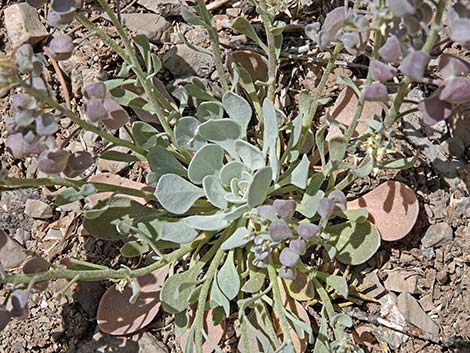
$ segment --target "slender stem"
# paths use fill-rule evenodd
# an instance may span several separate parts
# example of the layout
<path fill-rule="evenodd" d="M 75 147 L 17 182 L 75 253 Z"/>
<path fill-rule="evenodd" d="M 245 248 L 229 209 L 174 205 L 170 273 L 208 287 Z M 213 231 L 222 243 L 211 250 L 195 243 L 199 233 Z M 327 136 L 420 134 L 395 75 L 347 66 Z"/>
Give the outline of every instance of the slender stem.
<path fill-rule="evenodd" d="M 150 273 L 168 264 L 178 260 L 185 255 L 198 246 L 201 242 L 205 242 L 209 240 L 208 235 L 204 235 L 190 243 L 184 244 L 178 249 L 167 255 L 162 259 L 147 266 L 133 270 L 118 269 L 120 270 L 109 269 L 103 270 L 73 270 L 58 268 L 52 268 L 45 272 L 33 274 L 6 274 L 4 278 L 0 278 L 0 283 L 25 284 L 30 282 L 34 278 L 36 282 L 61 279 L 73 280 L 78 274 L 81 281 L 97 281 L 113 279 L 121 279 L 139 277 Z"/>
<path fill-rule="evenodd" d="M 75 180 L 57 177 L 47 177 L 43 178 L 36 178 L 32 179 L 28 178 L 10 178 L 0 181 L 0 187 L 24 188 L 45 186 L 49 187 L 56 186 L 62 186 L 71 187 L 78 189 L 86 184 L 90 184 L 94 186 L 98 192 L 115 192 L 121 194 L 132 196 L 141 197 L 150 200 L 156 200 L 155 196 L 153 193 L 141 190 L 121 186 L 113 184 L 90 182 L 86 182 L 79 180 Z"/>
<path fill-rule="evenodd" d="M 291 342 L 291 339 L 289 330 L 289 326 L 282 301 L 282 299 L 278 281 L 278 277 L 275 270 L 272 258 L 267 268 L 269 277 L 269 280 L 272 285 L 272 289 L 274 305 L 274 309 L 276 314 L 279 318 L 281 328 L 283 335 L 283 341 L 289 343 Z"/>
<path fill-rule="evenodd" d="M 340 42 L 338 42 L 335 47 L 330 57 L 327 65 L 324 71 L 321 79 L 316 91 L 311 108 L 310 109 L 309 114 L 307 118 L 303 123 L 301 134 L 301 138 L 299 142 L 298 149 L 301 150 L 305 142 L 307 135 L 309 129 L 312 123 L 316 113 L 319 106 L 319 101 L 325 87 L 330 74 L 333 69 L 335 65 L 336 58 L 343 48 L 343 44 Z"/>
<path fill-rule="evenodd" d="M 354 133 L 362 114 L 364 106 L 365 101 L 363 96 L 361 95 L 358 100 L 358 106 L 356 110 L 355 115 L 351 123 L 346 132 L 344 137 L 346 141 L 349 141 L 352 137 Z M 372 56 L 373 59 L 378 59 L 379 55 L 378 51 L 381 46 L 382 36 L 379 30 L 376 30 L 374 37 L 374 44 Z M 372 74 L 371 65 L 369 65 L 367 77 L 366 84 L 370 84 L 372 81 Z M 381 24 L 380 21 L 377 25 L 377 28 L 380 28 Z"/>
<path fill-rule="evenodd" d="M 205 308 L 207 297 L 209 293 L 210 288 L 218 267 L 224 255 L 224 251 L 219 248 L 211 261 L 210 265 L 205 276 L 204 284 L 202 285 L 200 293 L 198 299 L 198 303 L 196 311 L 196 315 L 194 320 L 195 330 L 195 336 L 194 340 L 197 353 L 203 353 L 202 347 L 203 343 L 203 336 L 202 331 L 204 330 L 203 325 L 204 316 L 205 312 Z"/>
<path fill-rule="evenodd" d="M 229 87 L 227 77 L 226 77 L 223 63 L 221 55 L 219 39 L 218 33 L 212 16 L 208 10 L 204 1 L 202 0 L 197 0 L 197 5 L 198 11 L 202 18 L 205 23 L 206 23 L 212 49 L 215 62 L 216 70 L 218 74 L 224 92 L 229 91 Z"/>
<path fill-rule="evenodd" d="M 35 88 L 25 82 L 18 77 L 16 80 L 17 85 L 23 88 L 38 101 L 61 112 L 75 123 L 85 130 L 92 132 L 106 140 L 118 146 L 126 147 L 136 153 L 143 155 L 147 154 L 146 150 L 126 140 L 117 137 L 104 131 L 98 127 L 93 125 L 82 119 L 74 113 L 63 106 L 49 96 L 47 92 Z"/>
<path fill-rule="evenodd" d="M 259 11 L 260 16 L 263 22 L 267 39 L 268 51 L 268 71 L 269 83 L 267 96 L 270 101 L 274 102 L 276 89 L 277 67 L 277 60 L 275 38 L 274 34 L 272 31 L 272 23 L 270 18 L 267 12 L 267 8 L 264 0 L 260 2 L 261 11 Z"/>
<path fill-rule="evenodd" d="M 388 128 L 392 126 L 394 122 L 398 119 L 399 115 L 399 111 L 403 100 L 409 92 L 411 81 L 412 83 L 411 77 L 405 76 L 401 81 L 399 85 L 398 91 L 390 109 L 385 120 L 385 127 Z M 446 4 L 446 0 L 439 0 L 437 4 L 436 12 L 433 23 L 431 29 L 428 34 L 424 45 L 422 51 L 427 53 L 431 52 L 436 41 L 438 36 L 438 33 L 441 27 L 441 23 Z"/>
<path fill-rule="evenodd" d="M 161 125 L 171 141 L 176 147 L 185 157 L 186 160 L 190 161 L 190 156 L 187 151 L 178 146 L 172 129 L 168 122 L 167 117 L 159 104 L 163 104 L 167 109 L 174 110 L 171 106 L 161 94 L 160 94 L 151 80 L 151 78 L 147 76 L 142 68 L 136 55 L 131 41 L 130 40 L 126 31 L 109 5 L 106 0 L 98 0 L 98 1 L 115 27 L 123 43 L 125 48 L 118 51 L 118 54 L 125 52 L 124 59 L 131 64 L 132 68 L 145 91 L 149 99 L 152 110 L 157 116 Z M 103 34 L 108 35 L 101 31 L 96 31 L 96 26 L 91 21 L 85 22 L 85 21 L 81 23 L 90 30 L 94 31 L 104 40 Z M 115 49 L 115 45 L 111 47 Z"/>

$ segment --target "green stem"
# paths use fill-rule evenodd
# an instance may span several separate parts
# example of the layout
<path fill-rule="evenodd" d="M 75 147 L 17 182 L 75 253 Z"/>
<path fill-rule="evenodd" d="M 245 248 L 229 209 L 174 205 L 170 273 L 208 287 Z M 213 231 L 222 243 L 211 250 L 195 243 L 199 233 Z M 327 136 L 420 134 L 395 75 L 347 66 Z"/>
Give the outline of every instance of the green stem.
<path fill-rule="evenodd" d="M 36 282 L 47 281 L 51 280 L 64 279 L 73 280 L 76 276 L 80 276 L 80 280 L 85 281 L 97 281 L 115 279 L 123 279 L 143 276 L 152 272 L 166 265 L 178 260 L 185 255 L 198 246 L 200 242 L 204 242 L 210 239 L 208 236 L 204 235 L 189 244 L 184 244 L 178 249 L 167 255 L 162 259 L 147 266 L 133 270 L 126 270 L 122 269 L 116 270 L 111 269 L 101 270 L 73 270 L 58 268 L 52 268 L 45 272 L 33 274 L 6 274 L 4 278 L 0 278 L 0 283 L 23 284 L 29 283 L 34 278 Z"/>
<path fill-rule="evenodd" d="M 298 149 L 301 150 L 305 142 L 307 135 L 309 129 L 312 123 L 316 113 L 319 106 L 319 101 L 325 87 L 330 74 L 333 69 L 337 57 L 343 48 L 343 44 L 340 42 L 338 42 L 335 47 L 331 55 L 327 65 L 324 71 L 321 79 L 316 91 L 311 108 L 310 109 L 309 114 L 307 118 L 303 123 L 301 134 L 301 138 L 298 145 Z"/>
<path fill-rule="evenodd" d="M 399 111 L 404 98 L 405 98 L 408 93 L 410 89 L 410 85 L 412 81 L 410 77 L 406 76 L 401 80 L 399 86 L 398 91 L 393 102 L 385 120 L 385 127 L 388 128 L 392 126 L 394 122 L 398 119 L 399 115 Z M 446 0 L 439 0 L 437 4 L 436 12 L 433 23 L 431 29 L 428 34 L 424 45 L 422 51 L 427 53 L 431 52 L 436 41 L 438 36 L 438 33 L 441 28 L 441 23 L 446 4 Z"/>
<path fill-rule="evenodd" d="M 158 91 L 154 85 L 151 79 L 147 76 L 142 68 L 136 55 L 132 43 L 129 38 L 128 34 L 109 5 L 106 0 L 98 0 L 105 12 L 116 29 L 124 45 L 126 54 L 122 59 L 127 59 L 144 90 L 150 102 L 153 111 L 157 116 L 160 123 L 170 140 L 185 158 L 189 163 L 191 157 L 187 151 L 178 146 L 172 129 L 168 122 L 167 117 L 161 107 L 161 104 L 171 111 L 174 109 Z M 97 26 L 96 26 L 90 21 L 83 23 L 88 29 L 94 31 L 104 40 L 103 34 L 107 37 L 110 37 L 102 31 L 96 31 Z"/>
<path fill-rule="evenodd" d="M 213 56 L 215 61 L 216 70 L 218 74 L 224 92 L 229 91 L 228 81 L 226 77 L 223 63 L 221 55 L 219 39 L 217 29 L 214 23 L 214 19 L 208 10 L 203 0 L 197 0 L 197 6 L 198 12 L 207 26 L 208 33 L 210 38 L 211 47 L 213 52 Z"/>
<path fill-rule="evenodd" d="M 205 308 L 207 297 L 209 293 L 210 288 L 218 267 L 224 255 L 224 251 L 219 248 L 211 261 L 210 265 L 205 276 L 205 280 L 200 292 L 198 299 L 198 303 L 196 311 L 196 315 L 194 321 L 195 332 L 195 336 L 194 340 L 197 353 L 203 353 L 202 347 L 203 343 L 203 336 L 202 332 L 204 329 L 203 325 L 205 313 Z"/>
<path fill-rule="evenodd" d="M 275 38 L 274 34 L 272 31 L 272 23 L 267 11 L 266 4 L 264 0 L 260 1 L 261 11 L 259 11 L 260 16 L 263 22 L 266 34 L 267 39 L 268 51 L 268 71 L 269 83 L 267 96 L 270 101 L 274 103 L 276 89 L 277 67 L 277 60 Z"/>
<path fill-rule="evenodd" d="M 283 335 L 283 341 L 287 343 L 291 343 L 291 339 L 289 330 L 289 326 L 286 315 L 285 313 L 278 281 L 278 277 L 275 270 L 272 257 L 267 268 L 270 282 L 272 286 L 273 299 L 274 303 L 274 308 L 276 316 L 278 316 L 281 328 Z"/>
<path fill-rule="evenodd" d="M 47 177 L 43 178 L 36 178 L 32 179 L 28 178 L 10 178 L 0 181 L 0 187 L 24 188 L 33 187 L 40 187 L 45 186 L 49 187 L 56 186 L 61 186 L 72 187 L 79 190 L 84 184 L 90 184 L 94 186 L 98 192 L 115 192 L 121 194 L 145 198 L 147 200 L 156 200 L 155 196 L 153 193 L 141 190 L 121 186 L 113 184 L 86 182 L 79 180 L 75 180 L 57 177 Z"/>
<path fill-rule="evenodd" d="M 365 101 L 363 96 L 361 95 L 358 101 L 358 106 L 356 110 L 355 115 L 352 121 L 345 134 L 344 138 L 347 142 L 351 139 L 354 133 L 362 114 L 364 106 Z M 382 36 L 379 30 L 376 30 L 374 37 L 374 44 L 372 56 L 373 59 L 377 59 L 379 56 L 378 52 L 381 46 Z M 372 72 L 370 64 L 369 67 L 366 81 L 366 85 L 372 83 Z M 381 24 L 380 21 L 377 25 L 377 28 L 380 28 Z"/>
<path fill-rule="evenodd" d="M 35 88 L 25 82 L 18 77 L 15 83 L 20 87 L 24 88 L 29 94 L 39 102 L 40 102 L 63 113 L 67 117 L 83 129 L 94 133 L 106 140 L 118 146 L 122 146 L 128 148 L 134 152 L 141 155 L 146 155 L 147 151 L 139 146 L 136 145 L 129 141 L 117 137 L 104 131 L 100 128 L 89 123 L 81 118 L 71 111 L 67 109 L 49 96 L 47 92 Z"/>

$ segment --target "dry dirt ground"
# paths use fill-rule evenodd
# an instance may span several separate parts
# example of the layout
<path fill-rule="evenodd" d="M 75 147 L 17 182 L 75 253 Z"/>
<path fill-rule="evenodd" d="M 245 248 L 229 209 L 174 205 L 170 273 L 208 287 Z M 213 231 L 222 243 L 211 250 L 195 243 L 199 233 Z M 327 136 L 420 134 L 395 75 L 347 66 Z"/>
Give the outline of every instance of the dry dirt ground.
<path fill-rule="evenodd" d="M 405 182 L 417 193 L 420 204 L 419 220 L 411 233 L 401 241 L 383 244 L 380 251 L 365 265 L 355 269 L 355 274 L 375 284 L 369 295 L 379 298 L 386 296 L 392 301 L 404 290 L 396 290 L 403 283 L 425 312 L 440 328 L 439 336 L 430 336 L 422 328 L 406 323 L 406 332 L 395 332 L 376 320 L 379 316 L 392 323 L 396 317 L 388 310 L 386 300 L 369 302 L 346 309 L 355 319 L 355 337 L 363 341 L 365 350 L 379 352 L 470 352 L 470 173 L 468 148 L 455 154 L 455 138 L 466 139 L 457 128 L 442 123 L 435 129 L 415 128 L 416 116 L 411 116 L 408 123 L 397 126 L 396 132 L 402 150 L 409 154 L 418 147 L 431 145 L 448 159 L 441 161 L 430 159 L 432 154 L 422 152 L 416 167 L 399 173 L 382 173 L 373 178 L 361 180 L 349 188 L 349 199 L 360 195 L 386 180 L 393 179 Z M 81 284 L 70 289 L 60 298 L 55 297 L 65 284 L 57 280 L 46 291 L 33 295 L 30 318 L 23 321 L 13 321 L 0 335 L 0 352 L 82 353 L 101 352 L 175 352 L 171 323 L 168 317 L 160 315 L 147 331 L 132 337 L 118 338 L 99 333 L 95 320 L 98 301 L 108 283 Z M 119 243 L 100 241 L 88 236 L 80 227 L 80 216 L 83 205 L 76 203 L 62 210 L 55 210 L 53 217 L 46 220 L 35 220 L 23 214 L 26 199 L 40 199 L 52 205 L 55 189 L 44 189 L 8 191 L 0 193 L 0 226 L 29 252 L 37 253 L 54 262 L 72 256 L 112 266 L 119 261 Z M 74 107 L 81 103 L 80 86 L 97 78 L 114 77 L 119 70 L 119 60 L 94 36 L 88 34 L 75 22 L 66 32 L 72 32 L 78 47 L 74 56 L 63 68 Z M 283 93 L 278 103 L 286 107 L 294 103 L 299 89 L 308 89 L 314 94 L 323 66 L 299 54 L 282 59 L 279 87 Z M 157 0 L 155 4 L 168 4 L 154 7 L 171 24 L 156 45 L 159 53 L 163 54 L 176 44 L 182 43 L 176 32 L 181 30 L 188 41 L 196 45 L 208 46 L 206 31 L 185 25 L 169 1 Z M 321 16 L 326 6 L 312 1 L 309 6 L 299 6 L 282 18 L 290 25 L 285 35 L 285 50 L 294 53 L 307 42 L 300 26 Z M 241 14 L 254 19 L 253 8 L 244 2 L 231 1 L 213 11 L 219 15 L 220 34 L 226 51 L 250 45 L 247 39 L 228 30 L 224 23 Z M 327 88 L 326 95 L 334 101 L 341 89 L 334 81 L 341 75 L 363 79 L 365 59 L 342 55 Z M 0 130 L 0 158 L 14 176 L 34 176 L 38 168 L 33 160 L 17 161 L 2 150 L 5 132 Z M 110 171 L 139 181 L 142 177 L 142 169 L 137 165 L 130 167 L 117 163 L 103 163 L 97 167 L 98 171 Z M 163 70 L 159 78 L 170 87 L 186 82 L 189 77 L 177 73 L 177 68 Z M 210 62 L 196 68 L 215 93 L 219 88 Z M 11 51 L 3 25 L 3 10 L 15 1 L 1 1 L 0 16 L 0 50 Z M 122 14 L 153 13 L 135 1 L 121 1 Z M 46 76 L 51 89 L 62 92 L 53 67 L 48 66 Z M 95 8 L 90 17 L 111 35 L 116 35 Z M 73 136 L 75 127 L 67 119 L 62 123 L 62 139 Z M 10 115 L 9 94 L 0 102 L 0 116 Z M 99 150 L 92 136 L 84 136 L 82 141 L 75 138 L 74 143 L 86 143 Z M 457 176 L 451 162 L 455 160 L 465 166 Z M 414 95 L 426 94 L 421 87 L 415 87 Z M 438 241 L 427 247 L 425 236 Z M 0 304 L 5 297 L 5 289 L 0 288 Z M 469 56 L 457 47 L 448 49 Z M 466 111 L 466 124 L 470 128 L 470 117 Z M 41 43 L 34 48 L 41 51 Z M 64 100 L 60 93 L 57 99 Z M 261 28 L 256 21 L 255 28 Z"/>

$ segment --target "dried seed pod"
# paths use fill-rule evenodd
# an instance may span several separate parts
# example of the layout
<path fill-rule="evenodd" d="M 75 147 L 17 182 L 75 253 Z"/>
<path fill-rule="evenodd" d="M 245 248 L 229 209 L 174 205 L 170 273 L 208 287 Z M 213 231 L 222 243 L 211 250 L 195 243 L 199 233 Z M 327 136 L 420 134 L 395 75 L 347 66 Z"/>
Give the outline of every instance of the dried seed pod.
<path fill-rule="evenodd" d="M 470 63 L 460 58 L 453 55 L 444 53 L 439 56 L 439 70 L 443 77 L 446 79 L 468 73 L 470 72 Z"/>
<path fill-rule="evenodd" d="M 291 219 L 295 212 L 295 210 L 297 205 L 295 201 L 293 200 L 286 200 L 278 199 L 273 202 L 273 206 L 276 211 L 277 215 L 281 218 L 285 220 L 287 220 Z"/>
<path fill-rule="evenodd" d="M 80 174 L 87 169 L 92 166 L 93 162 L 93 157 L 89 152 L 85 151 L 79 151 L 71 154 L 70 155 L 67 162 L 67 165 L 63 172 L 66 176 L 72 178 L 76 177 Z"/>
<path fill-rule="evenodd" d="M 382 62 L 378 60 L 373 60 L 371 63 L 371 70 L 372 78 L 379 81 L 384 82 L 391 80 L 395 75 L 397 71 L 395 68 Z"/>
<path fill-rule="evenodd" d="M 35 120 L 36 132 L 38 135 L 43 136 L 47 136 L 52 135 L 58 131 L 59 127 L 53 115 L 49 114 L 46 113 L 41 115 Z"/>
<path fill-rule="evenodd" d="M 26 0 L 27 3 L 31 6 L 36 8 L 40 8 L 41 7 L 47 3 L 47 0 Z"/>
<path fill-rule="evenodd" d="M 291 229 L 289 227 L 285 221 L 281 219 L 277 219 L 279 220 L 274 220 L 271 224 L 269 228 L 269 233 L 272 240 L 273 241 L 277 243 L 287 238 L 292 238 L 293 236 Z"/>
<path fill-rule="evenodd" d="M 294 239 L 289 242 L 289 248 L 294 252 L 299 255 L 304 255 L 306 250 L 306 244 L 304 240 L 302 239 Z"/>
<path fill-rule="evenodd" d="M 38 160 L 39 170 L 47 174 L 58 174 L 62 172 L 66 167 L 69 156 L 70 153 L 60 149 L 55 151 L 43 151 L 39 156 Z"/>
<path fill-rule="evenodd" d="M 279 276 L 285 279 L 290 280 L 295 280 L 297 276 L 297 270 L 296 272 L 295 268 L 291 268 L 284 266 L 279 270 Z"/>
<path fill-rule="evenodd" d="M 282 265 L 288 267 L 295 267 L 299 259 L 299 255 L 296 253 L 291 249 L 286 247 L 281 252 L 279 256 L 279 260 Z"/>
<path fill-rule="evenodd" d="M 320 227 L 317 225 L 307 222 L 303 223 L 300 223 L 297 227 L 297 232 L 299 236 L 308 241 L 312 240 L 318 235 L 320 231 Z"/>
<path fill-rule="evenodd" d="M 425 99 L 418 104 L 419 109 L 423 115 L 422 119 L 424 123 L 428 125 L 432 125 L 446 119 L 451 115 L 452 111 L 452 104 L 448 102 L 444 101 L 439 98 L 439 93 Z"/>
<path fill-rule="evenodd" d="M 109 115 L 104 119 L 103 118 L 103 123 L 108 127 L 112 129 L 118 129 L 125 125 L 129 120 L 129 116 L 126 110 L 123 108 L 115 101 L 111 99 L 104 99 L 103 103 Z"/>
<path fill-rule="evenodd" d="M 412 2 L 408 0 L 387 0 L 387 3 L 391 11 L 395 17 L 402 17 L 412 15 L 415 13 L 415 8 Z"/>
<path fill-rule="evenodd" d="M 445 81 L 445 85 L 441 91 L 439 97 L 440 99 L 454 104 L 462 104 L 470 101 L 470 79 L 465 77 L 454 77 L 450 79 Z"/>

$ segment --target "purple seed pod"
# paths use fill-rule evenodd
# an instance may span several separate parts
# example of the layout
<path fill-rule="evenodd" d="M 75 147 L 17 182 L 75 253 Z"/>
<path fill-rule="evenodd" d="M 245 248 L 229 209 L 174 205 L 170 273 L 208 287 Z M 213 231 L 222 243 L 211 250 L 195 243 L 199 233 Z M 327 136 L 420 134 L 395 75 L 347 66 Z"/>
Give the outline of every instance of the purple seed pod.
<path fill-rule="evenodd" d="M 36 132 L 38 135 L 43 136 L 47 136 L 52 135 L 58 131 L 59 127 L 55 119 L 52 114 L 50 114 L 46 113 L 41 115 L 35 120 Z"/>
<path fill-rule="evenodd" d="M 12 104 L 16 111 L 24 110 L 33 110 L 37 108 L 36 102 L 32 97 L 26 94 L 16 94 L 12 96 Z"/>
<path fill-rule="evenodd" d="M 29 5 L 33 7 L 38 8 L 42 7 L 43 5 L 47 3 L 47 0 L 26 0 L 26 1 Z"/>
<path fill-rule="evenodd" d="M 466 48 L 466 49 L 470 49 L 470 18 L 459 18 L 453 22 L 449 24 L 449 37 L 454 41 L 460 44 Z"/>
<path fill-rule="evenodd" d="M 296 229 L 299 236 L 304 239 L 304 240 L 309 241 L 313 240 L 319 233 L 321 228 L 317 225 L 308 222 L 304 222 L 299 224 Z"/>
<path fill-rule="evenodd" d="M 43 63 L 35 54 L 32 59 L 32 64 L 33 70 L 32 68 L 31 74 L 32 76 L 37 77 L 42 75 L 44 66 L 43 67 Z"/>
<path fill-rule="evenodd" d="M 388 7 L 389 7 L 392 13 L 395 17 L 400 17 L 400 18 L 405 16 L 412 15 L 415 13 L 415 8 L 410 0 L 387 0 Z"/>
<path fill-rule="evenodd" d="M 385 85 L 381 83 L 372 83 L 374 84 L 364 85 L 362 91 L 363 96 L 366 101 L 383 102 L 387 101 L 388 99 L 388 94 L 387 89 Z"/>
<path fill-rule="evenodd" d="M 345 194 L 340 190 L 333 190 L 328 196 L 328 198 L 334 201 L 336 206 L 339 208 L 343 211 L 347 210 L 346 209 L 346 204 L 347 200 Z"/>
<path fill-rule="evenodd" d="M 101 121 L 102 120 L 107 118 L 108 116 L 108 112 L 105 107 L 102 99 L 91 99 L 86 102 L 85 107 L 85 114 L 88 119 L 93 122 Z"/>
<path fill-rule="evenodd" d="M 331 216 L 332 215 L 335 208 L 335 203 L 332 199 L 324 198 L 320 200 L 319 205 L 318 211 L 317 211 L 321 218 L 323 222 L 328 220 Z"/>
<path fill-rule="evenodd" d="M 423 80 L 425 71 L 428 64 L 430 60 L 430 57 L 428 53 L 421 51 L 412 50 L 404 59 L 402 63 L 399 68 L 404 74 L 410 77 L 413 81 L 420 82 Z"/>
<path fill-rule="evenodd" d="M 272 206 L 270 205 L 264 205 L 257 207 L 256 210 L 257 215 L 263 219 L 266 220 L 272 221 L 276 219 L 277 215 L 276 209 Z"/>
<path fill-rule="evenodd" d="M 289 242 L 289 248 L 294 252 L 299 255 L 304 255 L 306 250 L 306 244 L 304 240 L 302 239 L 294 239 Z"/>
<path fill-rule="evenodd" d="M 73 22 L 75 16 L 75 12 L 74 12 L 67 14 L 61 14 L 55 11 L 51 10 L 50 10 L 47 16 L 47 22 L 52 26 L 58 28 L 63 28 Z"/>
<path fill-rule="evenodd" d="M 76 177 L 81 174 L 81 173 L 93 165 L 93 157 L 89 152 L 85 151 L 79 151 L 71 154 L 68 159 L 66 167 L 63 172 L 67 177 L 72 178 Z"/>
<path fill-rule="evenodd" d="M 281 218 L 285 220 L 290 220 L 294 214 L 297 205 L 295 201 L 293 200 L 286 200 L 278 199 L 273 202 L 273 207 L 276 211 L 277 215 Z"/>
<path fill-rule="evenodd" d="M 15 125 L 20 128 L 25 127 L 29 125 L 33 122 L 35 118 L 32 111 L 27 110 L 23 110 L 17 112 L 14 117 Z"/>
<path fill-rule="evenodd" d="M 439 93 L 425 99 L 418 104 L 418 108 L 423 115 L 422 119 L 424 123 L 428 125 L 432 125 L 446 119 L 451 115 L 452 111 L 452 104 L 448 102 L 444 101 L 439 98 Z"/>
<path fill-rule="evenodd" d="M 48 45 L 48 49 L 51 56 L 56 60 L 60 61 L 69 59 L 72 55 L 74 48 L 73 41 L 71 37 L 67 35 L 58 35 L 51 40 Z"/>
<path fill-rule="evenodd" d="M 1 331 L 6 327 L 8 323 L 11 318 L 11 315 L 9 311 L 5 309 L 1 308 L 0 309 L 0 331 Z"/>
<path fill-rule="evenodd" d="M 16 133 L 8 136 L 5 141 L 5 146 L 8 151 L 17 159 L 21 159 L 26 157 L 30 155 L 37 154 L 41 153 L 45 147 L 43 144 L 38 141 L 31 143 L 27 143 L 22 133 Z"/>
<path fill-rule="evenodd" d="M 282 265 L 288 267 L 295 267 L 299 259 L 299 255 L 293 251 L 289 248 L 285 247 L 281 252 L 279 256 L 279 260 Z"/>
<path fill-rule="evenodd" d="M 293 236 L 292 232 L 287 223 L 283 220 L 274 220 L 271 224 L 269 228 L 269 233 L 272 240 L 273 241 L 277 243 L 282 241 L 283 240 L 288 238 L 292 238 Z"/>
<path fill-rule="evenodd" d="M 317 36 L 320 49 L 325 49 L 331 42 L 335 40 L 338 32 L 343 26 L 347 16 L 347 9 L 344 7 L 337 7 L 327 14 L 321 30 Z"/>
<path fill-rule="evenodd" d="M 397 71 L 395 68 L 382 62 L 378 60 L 373 60 L 371 63 L 371 70 L 372 78 L 379 81 L 384 82 L 391 80 L 395 75 Z"/>
<path fill-rule="evenodd" d="M 25 319 L 29 316 L 28 303 L 30 292 L 27 288 L 26 290 L 16 290 L 12 293 L 10 297 L 10 301 L 12 308 L 10 311 L 10 316 L 18 319 Z"/>
<path fill-rule="evenodd" d="M 384 61 L 394 63 L 399 61 L 402 53 L 401 52 L 401 48 L 399 39 L 394 35 L 393 35 L 387 39 L 384 45 L 380 48 L 378 52 Z"/>
<path fill-rule="evenodd" d="M 305 33 L 308 38 L 315 42 L 318 42 L 318 33 L 320 29 L 321 26 L 319 22 L 313 22 L 315 23 L 307 24 L 305 28 Z"/>
<path fill-rule="evenodd" d="M 88 85 L 82 90 L 85 97 L 85 98 L 90 99 L 94 99 L 92 98 L 99 99 L 104 99 L 106 96 L 107 91 L 106 86 L 103 82 L 95 82 Z"/>
<path fill-rule="evenodd" d="M 465 77 L 455 77 L 445 81 L 445 85 L 441 91 L 439 97 L 441 100 L 449 102 L 455 104 L 462 104 L 466 103 L 470 101 L 470 79 Z"/>
<path fill-rule="evenodd" d="M 52 10 L 62 15 L 70 14 L 75 12 L 80 6 L 81 1 L 79 0 L 52 0 L 51 5 L 50 3 L 51 10 Z"/>
<path fill-rule="evenodd" d="M 464 60 L 453 55 L 447 54 L 441 54 L 439 58 L 439 70 L 445 80 L 453 77 L 462 75 L 470 72 L 470 63 Z"/>
<path fill-rule="evenodd" d="M 114 129 L 118 129 L 125 125 L 129 120 L 129 116 L 126 110 L 120 106 L 117 102 L 111 99 L 104 99 L 103 103 L 108 113 L 107 118 L 103 119 L 103 123 L 109 128 Z"/>
<path fill-rule="evenodd" d="M 66 168 L 68 159 L 69 157 L 69 153 L 63 150 L 58 150 L 54 151 L 44 151 L 39 155 L 38 162 L 39 166 L 39 170 L 47 174 L 58 174 L 62 172 Z"/>
<path fill-rule="evenodd" d="M 295 268 L 291 268 L 283 266 L 283 267 L 280 268 L 279 272 L 279 276 L 284 279 L 293 281 L 294 280 L 296 279 L 297 273 Z"/>

